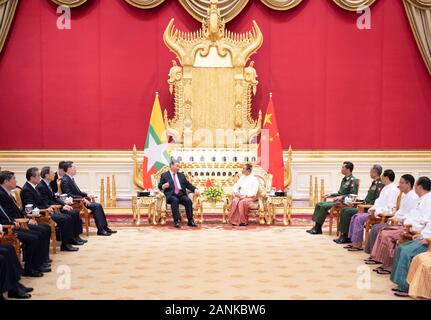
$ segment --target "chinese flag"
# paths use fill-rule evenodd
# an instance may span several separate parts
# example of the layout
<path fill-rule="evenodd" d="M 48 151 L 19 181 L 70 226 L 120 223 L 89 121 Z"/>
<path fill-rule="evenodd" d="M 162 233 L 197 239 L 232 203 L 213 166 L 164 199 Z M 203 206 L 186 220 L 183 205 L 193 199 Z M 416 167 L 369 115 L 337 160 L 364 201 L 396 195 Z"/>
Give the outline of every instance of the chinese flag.
<path fill-rule="evenodd" d="M 258 164 L 267 172 L 272 174 L 273 178 L 272 188 L 273 186 L 278 190 L 284 191 L 284 172 L 283 151 L 276 120 L 272 98 L 272 94 L 270 94 L 269 102 L 265 116 L 260 140 L 258 148 Z"/>

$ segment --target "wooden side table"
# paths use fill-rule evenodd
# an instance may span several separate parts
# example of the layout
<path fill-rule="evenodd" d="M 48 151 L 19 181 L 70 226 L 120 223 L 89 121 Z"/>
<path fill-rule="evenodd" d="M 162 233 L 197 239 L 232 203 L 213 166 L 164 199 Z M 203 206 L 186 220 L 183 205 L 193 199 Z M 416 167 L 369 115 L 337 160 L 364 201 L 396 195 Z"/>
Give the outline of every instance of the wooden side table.
<path fill-rule="evenodd" d="M 216 208 L 217 206 L 217 204 L 221 204 L 223 208 L 222 216 L 223 218 L 223 223 L 226 223 L 226 213 L 228 201 L 227 202 L 227 197 L 224 195 L 223 197 L 215 202 L 214 202 L 204 196 L 201 196 L 199 203 L 200 222 L 202 225 L 203 221 L 203 208 L 205 203 L 207 203 L 211 204 L 212 208 Z"/>
<path fill-rule="evenodd" d="M 276 221 L 276 207 L 281 206 L 283 206 L 284 212 L 283 219 L 283 223 L 286 227 L 286 225 L 291 225 L 291 217 L 292 197 L 290 196 L 268 196 L 267 199 L 267 224 L 275 223 Z"/>
<path fill-rule="evenodd" d="M 156 209 L 157 197 L 153 196 L 149 196 L 145 197 L 136 197 L 135 211 L 134 209 L 133 212 L 133 221 L 136 225 L 140 225 L 141 223 L 141 213 L 143 209 L 147 209 L 148 219 L 148 223 L 151 224 L 157 224 L 156 217 Z M 134 199 L 131 200 L 134 201 Z"/>

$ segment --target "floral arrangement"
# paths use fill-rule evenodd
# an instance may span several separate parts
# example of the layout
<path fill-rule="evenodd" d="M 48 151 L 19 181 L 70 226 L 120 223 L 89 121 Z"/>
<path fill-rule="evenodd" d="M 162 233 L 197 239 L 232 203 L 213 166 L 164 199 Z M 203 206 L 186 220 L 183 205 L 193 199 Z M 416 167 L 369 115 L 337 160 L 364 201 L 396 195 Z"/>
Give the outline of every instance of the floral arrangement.
<path fill-rule="evenodd" d="M 220 200 L 224 194 L 224 191 L 222 187 L 217 185 L 213 185 L 208 187 L 204 190 L 203 195 L 209 199 L 210 201 L 215 202 L 218 200 Z"/>

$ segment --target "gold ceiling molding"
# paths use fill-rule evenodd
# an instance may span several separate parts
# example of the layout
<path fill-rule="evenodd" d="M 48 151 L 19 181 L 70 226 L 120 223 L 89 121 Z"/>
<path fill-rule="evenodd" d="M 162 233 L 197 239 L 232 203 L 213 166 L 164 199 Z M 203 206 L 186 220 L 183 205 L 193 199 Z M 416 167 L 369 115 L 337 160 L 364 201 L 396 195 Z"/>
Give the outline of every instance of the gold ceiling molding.
<path fill-rule="evenodd" d="M 53 2 L 59 5 L 64 5 L 73 8 L 73 7 L 77 7 L 85 3 L 88 0 L 50 0 Z"/>
<path fill-rule="evenodd" d="M 166 0 L 125 0 L 125 1 L 133 6 L 134 6 L 141 9 L 150 9 L 155 7 L 159 5 L 165 1 Z"/>
<path fill-rule="evenodd" d="M 270 8 L 276 10 L 283 11 L 291 9 L 295 7 L 301 3 L 303 1 L 301 0 L 261 0 L 261 2 Z"/>
<path fill-rule="evenodd" d="M 431 0 L 403 0 L 408 19 L 418 47 L 430 75 L 431 75 Z"/>
<path fill-rule="evenodd" d="M 333 0 L 333 2 L 343 9 L 351 11 L 357 11 L 359 8 L 364 7 L 369 7 L 377 0 Z"/>
<path fill-rule="evenodd" d="M 2 50 L 11 26 L 16 11 L 17 3 L 18 5 L 18 0 L 0 0 L 0 53 Z"/>

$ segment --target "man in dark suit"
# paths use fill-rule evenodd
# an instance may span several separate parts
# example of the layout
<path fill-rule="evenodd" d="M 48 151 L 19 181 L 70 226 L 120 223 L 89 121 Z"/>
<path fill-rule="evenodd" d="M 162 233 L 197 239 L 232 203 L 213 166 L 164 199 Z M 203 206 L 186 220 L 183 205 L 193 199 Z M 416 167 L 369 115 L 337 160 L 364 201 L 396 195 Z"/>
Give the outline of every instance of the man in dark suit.
<path fill-rule="evenodd" d="M 27 181 L 22 188 L 21 195 L 21 199 L 24 207 L 27 205 L 32 204 L 34 209 L 36 207 L 40 209 L 47 209 L 48 213 L 51 217 L 57 224 L 60 230 L 62 240 L 61 247 L 61 251 L 74 252 L 80 250 L 77 248 L 72 246 L 71 242 L 73 238 L 73 223 L 72 218 L 68 215 L 61 213 L 54 213 L 54 211 L 47 202 L 45 202 L 38 190 L 36 188 L 41 180 L 40 172 L 38 168 L 34 167 L 28 169 L 26 173 L 26 177 Z"/>
<path fill-rule="evenodd" d="M 43 272 L 49 272 L 52 260 L 49 259 L 50 228 L 46 229 L 45 227 L 29 223 L 29 229 L 23 229 L 15 219 L 25 218 L 21 210 L 17 205 L 16 200 L 13 196 L 11 191 L 16 188 L 16 178 L 13 172 L 3 170 L 0 174 L 0 224 L 5 225 L 11 225 L 15 227 L 14 232 L 23 244 L 23 259 L 25 263 L 23 276 L 38 277 L 43 276 Z"/>
<path fill-rule="evenodd" d="M 58 187 L 58 185 L 59 181 L 61 185 L 61 180 L 64 174 L 65 174 L 64 169 L 64 167 L 66 163 L 66 161 L 60 161 L 58 165 L 57 173 L 56 171 L 54 177 L 54 178 L 50 183 L 51 188 L 55 195 L 56 194 L 59 192 Z"/>
<path fill-rule="evenodd" d="M 80 233 L 81 235 L 83 231 L 82 222 L 79 212 L 75 210 L 58 197 L 55 194 L 51 188 L 50 184 L 54 178 L 54 173 L 49 166 L 42 168 L 41 173 L 41 180 L 37 186 L 36 189 L 39 193 L 43 201 L 50 206 L 55 205 L 61 205 L 61 213 L 71 217 L 72 221 L 73 231 L 73 236 L 71 240 L 71 244 L 76 245 L 84 245 L 87 241 L 80 238 Z M 53 217 L 56 222 L 55 217 Z"/>
<path fill-rule="evenodd" d="M 181 227 L 179 222 L 180 218 L 179 205 L 182 204 L 185 208 L 188 221 L 188 226 L 196 227 L 197 226 L 193 220 L 193 204 L 187 193 L 187 189 L 196 194 L 199 194 L 199 190 L 188 181 L 183 173 L 179 171 L 180 167 L 178 161 L 173 159 L 170 163 L 170 170 L 162 174 L 158 186 L 158 188 L 165 193 L 167 203 L 171 205 L 174 222 L 174 226 L 177 228 Z"/>
<path fill-rule="evenodd" d="M 23 271 L 13 246 L 9 244 L 0 244 L 0 301 L 4 299 L 3 293 L 8 292 L 8 298 L 21 299 L 26 299 L 31 298 L 31 295 L 28 293 L 33 291 L 33 288 L 28 288 L 23 285 L 19 282 L 21 278 Z M 3 236 L 2 231 L 2 227 L 0 224 L 0 238 Z"/>
<path fill-rule="evenodd" d="M 62 178 L 61 188 L 63 193 L 65 193 L 69 196 L 76 199 L 79 198 L 83 198 L 84 204 L 87 208 L 91 210 L 95 220 L 96 225 L 98 230 L 97 235 L 104 236 L 109 236 L 118 231 L 111 230 L 108 226 L 104 210 L 100 203 L 94 202 L 90 202 L 87 198 L 89 194 L 82 192 L 76 183 L 74 177 L 76 174 L 76 165 L 72 161 L 68 161 L 64 166 L 65 175 Z"/>

